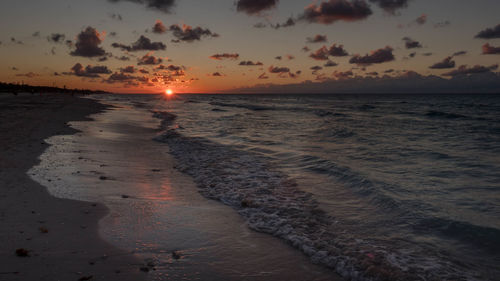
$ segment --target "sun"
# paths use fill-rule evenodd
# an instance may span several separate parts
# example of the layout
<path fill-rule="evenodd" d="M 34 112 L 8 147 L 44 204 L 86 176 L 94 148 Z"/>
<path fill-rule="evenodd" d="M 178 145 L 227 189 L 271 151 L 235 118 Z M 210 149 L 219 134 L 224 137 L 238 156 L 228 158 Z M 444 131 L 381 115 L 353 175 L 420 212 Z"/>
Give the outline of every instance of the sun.
<path fill-rule="evenodd" d="M 171 89 L 167 89 L 166 91 L 165 89 L 165 94 L 168 96 L 170 96 L 174 94 L 173 90 Z"/>

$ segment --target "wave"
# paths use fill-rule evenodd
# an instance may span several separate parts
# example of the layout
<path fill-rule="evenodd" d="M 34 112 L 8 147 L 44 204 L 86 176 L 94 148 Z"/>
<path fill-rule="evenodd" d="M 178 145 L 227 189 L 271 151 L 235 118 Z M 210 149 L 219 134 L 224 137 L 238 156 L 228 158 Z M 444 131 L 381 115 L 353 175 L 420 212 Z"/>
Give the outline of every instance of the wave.
<path fill-rule="evenodd" d="M 165 112 L 154 112 L 155 117 L 162 118 L 165 131 L 154 140 L 168 144 L 171 153 L 177 160 L 177 169 L 192 176 L 203 196 L 220 201 L 238 211 L 245 219 L 251 229 L 279 237 L 311 258 L 312 262 L 325 265 L 350 280 L 468 280 L 467 276 L 459 269 L 450 265 L 446 262 L 435 261 L 425 256 L 409 256 L 403 252 L 385 247 L 379 244 L 359 240 L 336 225 L 336 219 L 325 213 L 311 194 L 300 190 L 295 182 L 285 174 L 275 169 L 268 158 L 255 152 L 238 150 L 234 147 L 218 144 L 203 138 L 184 136 L 174 129 L 168 129 L 168 125 L 173 125 L 175 115 Z M 301 157 L 301 165 L 322 173 L 328 173 L 358 188 L 362 191 L 374 192 L 374 183 L 346 168 L 313 156 Z M 389 206 L 394 203 L 384 202 Z M 431 271 L 429 264 L 434 264 Z"/>
<path fill-rule="evenodd" d="M 426 113 L 426 114 L 427 117 L 436 118 L 455 119 L 462 118 L 468 118 L 467 116 L 459 114 L 452 113 L 448 113 L 444 112 L 431 110 Z"/>
<path fill-rule="evenodd" d="M 335 117 L 348 117 L 348 115 L 334 112 L 322 109 L 318 109 L 301 107 L 274 106 L 257 105 L 253 104 L 237 103 L 212 102 L 211 102 L 208 104 L 215 106 L 224 107 L 228 107 L 241 108 L 254 111 L 296 111 L 303 112 L 312 113 L 320 117 L 326 117 L 330 116 Z"/>

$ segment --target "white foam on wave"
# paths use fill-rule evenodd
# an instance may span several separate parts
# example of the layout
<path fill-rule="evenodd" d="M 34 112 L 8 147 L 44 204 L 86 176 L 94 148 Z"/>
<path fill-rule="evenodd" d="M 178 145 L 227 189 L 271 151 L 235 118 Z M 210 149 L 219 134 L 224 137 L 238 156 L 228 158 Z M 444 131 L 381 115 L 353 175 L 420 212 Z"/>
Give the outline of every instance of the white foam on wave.
<path fill-rule="evenodd" d="M 154 116 L 163 120 L 161 125 L 166 131 L 154 139 L 168 144 L 171 152 L 178 161 L 177 169 L 192 176 L 200 189 L 200 193 L 206 197 L 220 201 L 236 209 L 246 220 L 250 228 L 257 231 L 271 234 L 284 240 L 310 257 L 313 263 L 322 264 L 333 269 L 342 276 L 350 280 L 473 280 L 454 268 L 445 265 L 442 261 L 436 260 L 432 262 L 436 268 L 430 269 L 429 259 L 420 260 L 417 256 L 391 251 L 379 245 L 375 245 L 367 241 L 361 241 L 335 226 L 335 219 L 321 210 L 312 195 L 299 189 L 295 182 L 269 164 L 266 158 L 260 155 L 211 142 L 202 138 L 187 137 L 168 127 L 173 123 L 176 115 L 166 112 L 154 112 Z"/>

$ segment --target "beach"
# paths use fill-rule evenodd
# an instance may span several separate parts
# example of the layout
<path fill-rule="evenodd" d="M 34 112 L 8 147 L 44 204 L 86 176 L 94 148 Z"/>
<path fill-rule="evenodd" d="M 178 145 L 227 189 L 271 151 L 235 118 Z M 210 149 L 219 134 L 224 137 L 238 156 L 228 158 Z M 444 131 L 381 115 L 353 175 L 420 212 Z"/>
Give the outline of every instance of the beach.
<path fill-rule="evenodd" d="M 35 95 L 15 96 L 0 96 L 0 144 L 2 148 L 0 156 L 0 240 L 0 280 L 144 280 L 144 273 L 139 270 L 142 264 L 130 254 L 113 246 L 98 235 L 98 221 L 108 213 L 108 209 L 101 204 L 56 198 L 50 195 L 45 187 L 32 180 L 27 174 L 28 170 L 39 162 L 38 158 L 48 146 L 44 139 L 56 134 L 75 134 L 76 130 L 69 128 L 67 122 L 77 120 L 88 120 L 85 116 L 102 110 L 106 107 L 94 101 L 66 95 L 46 94 L 42 96 Z M 16 254 L 17 249 L 24 249 L 28 252 L 20 251 Z"/>

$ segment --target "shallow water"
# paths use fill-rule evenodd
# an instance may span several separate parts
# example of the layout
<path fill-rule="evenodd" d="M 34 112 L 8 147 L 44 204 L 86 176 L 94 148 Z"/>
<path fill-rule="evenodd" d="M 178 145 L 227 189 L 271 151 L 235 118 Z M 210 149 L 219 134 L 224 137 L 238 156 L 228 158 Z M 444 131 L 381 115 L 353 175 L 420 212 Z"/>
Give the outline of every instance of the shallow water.
<path fill-rule="evenodd" d="M 147 109 L 132 106 L 126 99 L 112 102 L 120 107 L 92 116 L 96 121 L 84 122 L 74 122 L 70 125 L 82 132 L 74 135 L 52 137 L 46 141 L 51 144 L 41 157 L 41 163 L 29 172 L 32 177 L 47 187 L 50 193 L 58 197 L 104 203 L 110 210 L 110 214 L 100 221 L 100 231 L 103 238 L 139 257 L 143 262 L 134 266 L 138 268 L 150 265 L 149 280 L 284 280 L 334 280 L 338 278 L 331 270 L 313 264 L 304 256 L 282 242 L 267 235 L 251 231 L 241 217 L 228 207 L 202 197 L 189 177 L 173 169 L 174 162 L 166 145 L 152 140 L 157 134 L 160 120 L 153 118 Z M 180 259 L 174 259 L 172 255 L 173 250 L 180 254 Z"/>
<path fill-rule="evenodd" d="M 134 106 L 155 111 L 167 111 L 177 116 L 164 124 L 169 131 L 156 139 L 167 143 L 180 164 L 178 169 L 194 177 L 204 196 L 221 201 L 237 210 L 253 229 L 280 237 L 311 257 L 314 261 L 332 268 L 348 278 L 361 279 L 381 278 L 427 280 L 499 280 L 500 273 L 500 97 L 493 95 L 266 95 L 186 95 L 167 100 L 160 96 L 110 96 L 105 99 L 131 102 Z"/>

